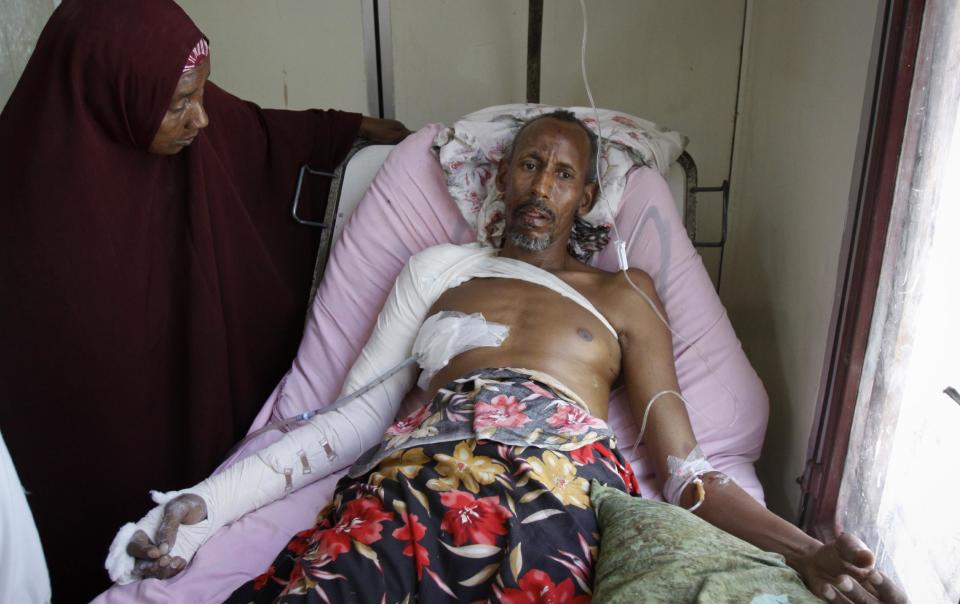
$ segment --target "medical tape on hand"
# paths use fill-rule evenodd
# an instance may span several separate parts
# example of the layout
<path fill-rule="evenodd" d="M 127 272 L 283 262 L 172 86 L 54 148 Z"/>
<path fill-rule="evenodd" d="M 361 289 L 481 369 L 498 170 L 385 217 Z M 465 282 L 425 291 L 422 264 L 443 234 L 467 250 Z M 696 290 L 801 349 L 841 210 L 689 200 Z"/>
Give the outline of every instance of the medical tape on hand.
<path fill-rule="evenodd" d="M 127 553 L 127 546 L 137 531 L 141 530 L 156 543 L 156 536 L 162 520 L 166 503 L 187 491 L 173 491 L 165 493 L 151 491 L 152 500 L 158 504 L 136 523 L 128 523 L 122 527 L 115 537 L 109 548 L 105 566 L 111 579 L 118 584 L 126 584 L 141 579 L 135 569 L 136 559 Z M 191 560 L 196 551 L 207 539 L 212 532 L 210 520 L 205 520 L 195 524 L 180 526 L 173 545 L 167 555 L 174 557 L 180 557 L 187 561 Z"/>
<path fill-rule="evenodd" d="M 698 483 L 698 501 L 687 510 L 692 512 L 702 505 L 705 495 L 702 484 L 701 476 L 707 473 L 716 471 L 710 463 L 698 445 L 690 453 L 686 459 L 682 460 L 672 455 L 668 456 L 667 461 L 669 475 L 662 490 L 663 497 L 669 503 L 679 506 L 682 493 L 692 483 Z"/>

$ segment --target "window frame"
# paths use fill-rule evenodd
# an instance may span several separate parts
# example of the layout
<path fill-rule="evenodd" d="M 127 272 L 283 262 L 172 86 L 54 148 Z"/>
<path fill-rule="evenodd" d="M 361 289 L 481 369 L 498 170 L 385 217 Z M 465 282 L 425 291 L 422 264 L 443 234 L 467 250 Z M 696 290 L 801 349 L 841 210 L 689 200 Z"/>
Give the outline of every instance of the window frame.
<path fill-rule="evenodd" d="M 926 0 L 888 0 L 885 12 L 885 19 L 869 133 L 866 143 L 867 155 L 856 205 L 853 210 L 842 282 L 838 289 L 839 300 L 836 308 L 834 338 L 825 367 L 826 373 L 822 395 L 815 413 L 808 451 L 808 459 L 801 486 L 803 493 L 800 514 L 800 527 L 822 541 L 832 540 L 842 532 L 837 520 L 837 504 L 852 430 L 854 415 L 879 282 L 887 234 L 901 162 L 910 160 L 900 155 L 914 151 L 903 146 L 904 139 L 912 136 L 907 118 Z"/>

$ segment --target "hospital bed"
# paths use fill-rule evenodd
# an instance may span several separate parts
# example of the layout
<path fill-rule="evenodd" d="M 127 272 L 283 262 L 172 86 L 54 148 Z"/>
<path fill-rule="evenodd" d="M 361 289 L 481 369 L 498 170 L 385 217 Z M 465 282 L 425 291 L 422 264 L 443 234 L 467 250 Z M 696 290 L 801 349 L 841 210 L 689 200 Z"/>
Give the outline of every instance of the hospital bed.
<path fill-rule="evenodd" d="M 396 146 L 371 146 L 357 150 L 336 175 L 324 222 L 324 240 L 317 265 L 319 279 L 299 351 L 290 369 L 263 406 L 251 429 L 334 401 L 347 372 L 365 342 L 397 274 L 411 255 L 434 244 L 471 242 L 475 236 L 452 201 L 431 145 L 442 126 L 431 124 Z M 683 336 L 673 340 L 679 383 L 690 405 L 691 422 L 702 447 L 715 466 L 737 480 L 746 491 L 762 502 L 764 496 L 752 465 L 759 456 L 767 420 L 768 402 L 763 387 L 745 356 L 700 259 L 691 242 L 691 186 L 682 163 L 668 171 L 671 187 L 653 167 L 636 168 L 628 176 L 617 224 L 626 243 L 630 264 L 652 275 L 674 330 Z M 292 535 L 313 525 L 316 515 L 329 499 L 341 472 L 312 484 L 250 514 L 221 530 L 200 550 L 188 568 L 177 577 L 164 581 L 152 579 L 112 588 L 95 601 L 100 603 L 220 601 L 243 583 L 265 571 Z M 659 498 L 643 447 L 631 448 L 637 434 L 620 387 L 611 398 L 609 422 L 639 479 L 643 496 Z M 275 430 L 249 442 L 221 467 L 278 439 Z M 617 268 L 612 245 L 596 256 L 593 263 L 610 271 Z M 419 401 L 414 391 L 405 401 L 401 415 Z"/>

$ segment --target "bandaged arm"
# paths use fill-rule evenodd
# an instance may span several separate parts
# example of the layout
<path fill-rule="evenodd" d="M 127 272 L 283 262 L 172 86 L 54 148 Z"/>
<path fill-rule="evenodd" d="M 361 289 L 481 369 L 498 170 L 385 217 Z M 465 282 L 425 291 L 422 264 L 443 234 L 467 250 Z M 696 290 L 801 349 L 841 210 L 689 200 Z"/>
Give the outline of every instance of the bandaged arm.
<path fill-rule="evenodd" d="M 162 494 L 154 492 L 152 497 L 158 505 L 137 523 L 129 523 L 120 530 L 110 547 L 106 567 L 113 581 L 123 584 L 139 579 L 134 572 L 135 559 L 126 552 L 129 541 L 138 529 L 153 537 L 157 534 L 165 503 L 179 495 L 190 493 L 200 496 L 206 504 L 207 519 L 193 525 L 182 525 L 169 555 L 189 561 L 202 544 L 221 527 L 301 487 L 351 465 L 367 449 L 379 442 L 397 412 L 403 397 L 415 381 L 417 366 L 411 366 L 339 409 L 317 415 L 304 425 L 284 435 L 280 440 L 245 458 L 191 488 Z M 419 278 L 415 256 L 401 272 L 376 323 L 374 330 L 348 375 L 341 391 L 341 396 L 354 392 L 409 356 L 419 328 L 429 308 L 439 293 L 431 291 L 431 280 Z"/>

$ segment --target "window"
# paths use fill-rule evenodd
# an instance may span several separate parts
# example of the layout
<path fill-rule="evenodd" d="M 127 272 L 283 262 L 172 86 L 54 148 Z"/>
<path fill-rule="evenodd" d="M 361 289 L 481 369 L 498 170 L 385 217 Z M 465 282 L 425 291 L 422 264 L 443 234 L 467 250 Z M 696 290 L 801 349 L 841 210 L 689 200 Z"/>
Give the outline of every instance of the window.
<path fill-rule="evenodd" d="M 908 107 L 904 104 L 902 128 L 895 119 L 886 119 L 891 131 L 874 146 L 876 173 L 886 172 L 891 188 L 888 204 L 880 204 L 880 216 L 869 214 L 875 200 L 866 199 L 867 215 L 861 217 L 852 261 L 869 282 L 871 262 L 876 266 L 874 284 L 847 284 L 862 297 L 840 315 L 845 326 L 834 365 L 838 374 L 825 405 L 825 422 L 815 454 L 821 473 L 811 472 L 811 508 L 805 525 L 819 535 L 839 528 L 859 535 L 877 552 L 879 567 L 901 583 L 914 602 L 960 602 L 960 481 L 960 294 L 960 8 L 951 0 L 904 3 L 907 25 L 899 41 L 899 55 L 913 71 Z M 911 57 L 909 21 L 924 13 L 915 53 Z M 897 154 L 889 154 L 890 142 L 898 131 L 904 133 Z M 882 174 L 871 192 L 881 198 L 884 191 Z M 842 426 L 845 415 L 850 426 L 848 446 Z M 881 155 L 897 162 L 883 167 Z M 898 95 L 892 92 L 888 98 L 895 107 Z M 871 233 L 882 245 L 869 245 Z"/>
<path fill-rule="evenodd" d="M 849 447 L 838 503 L 838 519 L 844 530 L 860 535 L 878 552 L 880 569 L 896 576 L 914 601 L 956 603 L 960 598 L 960 481 L 960 337 L 960 125 L 958 109 L 960 98 L 960 9 L 952 2 L 929 2 L 925 15 L 899 173 Z"/>

